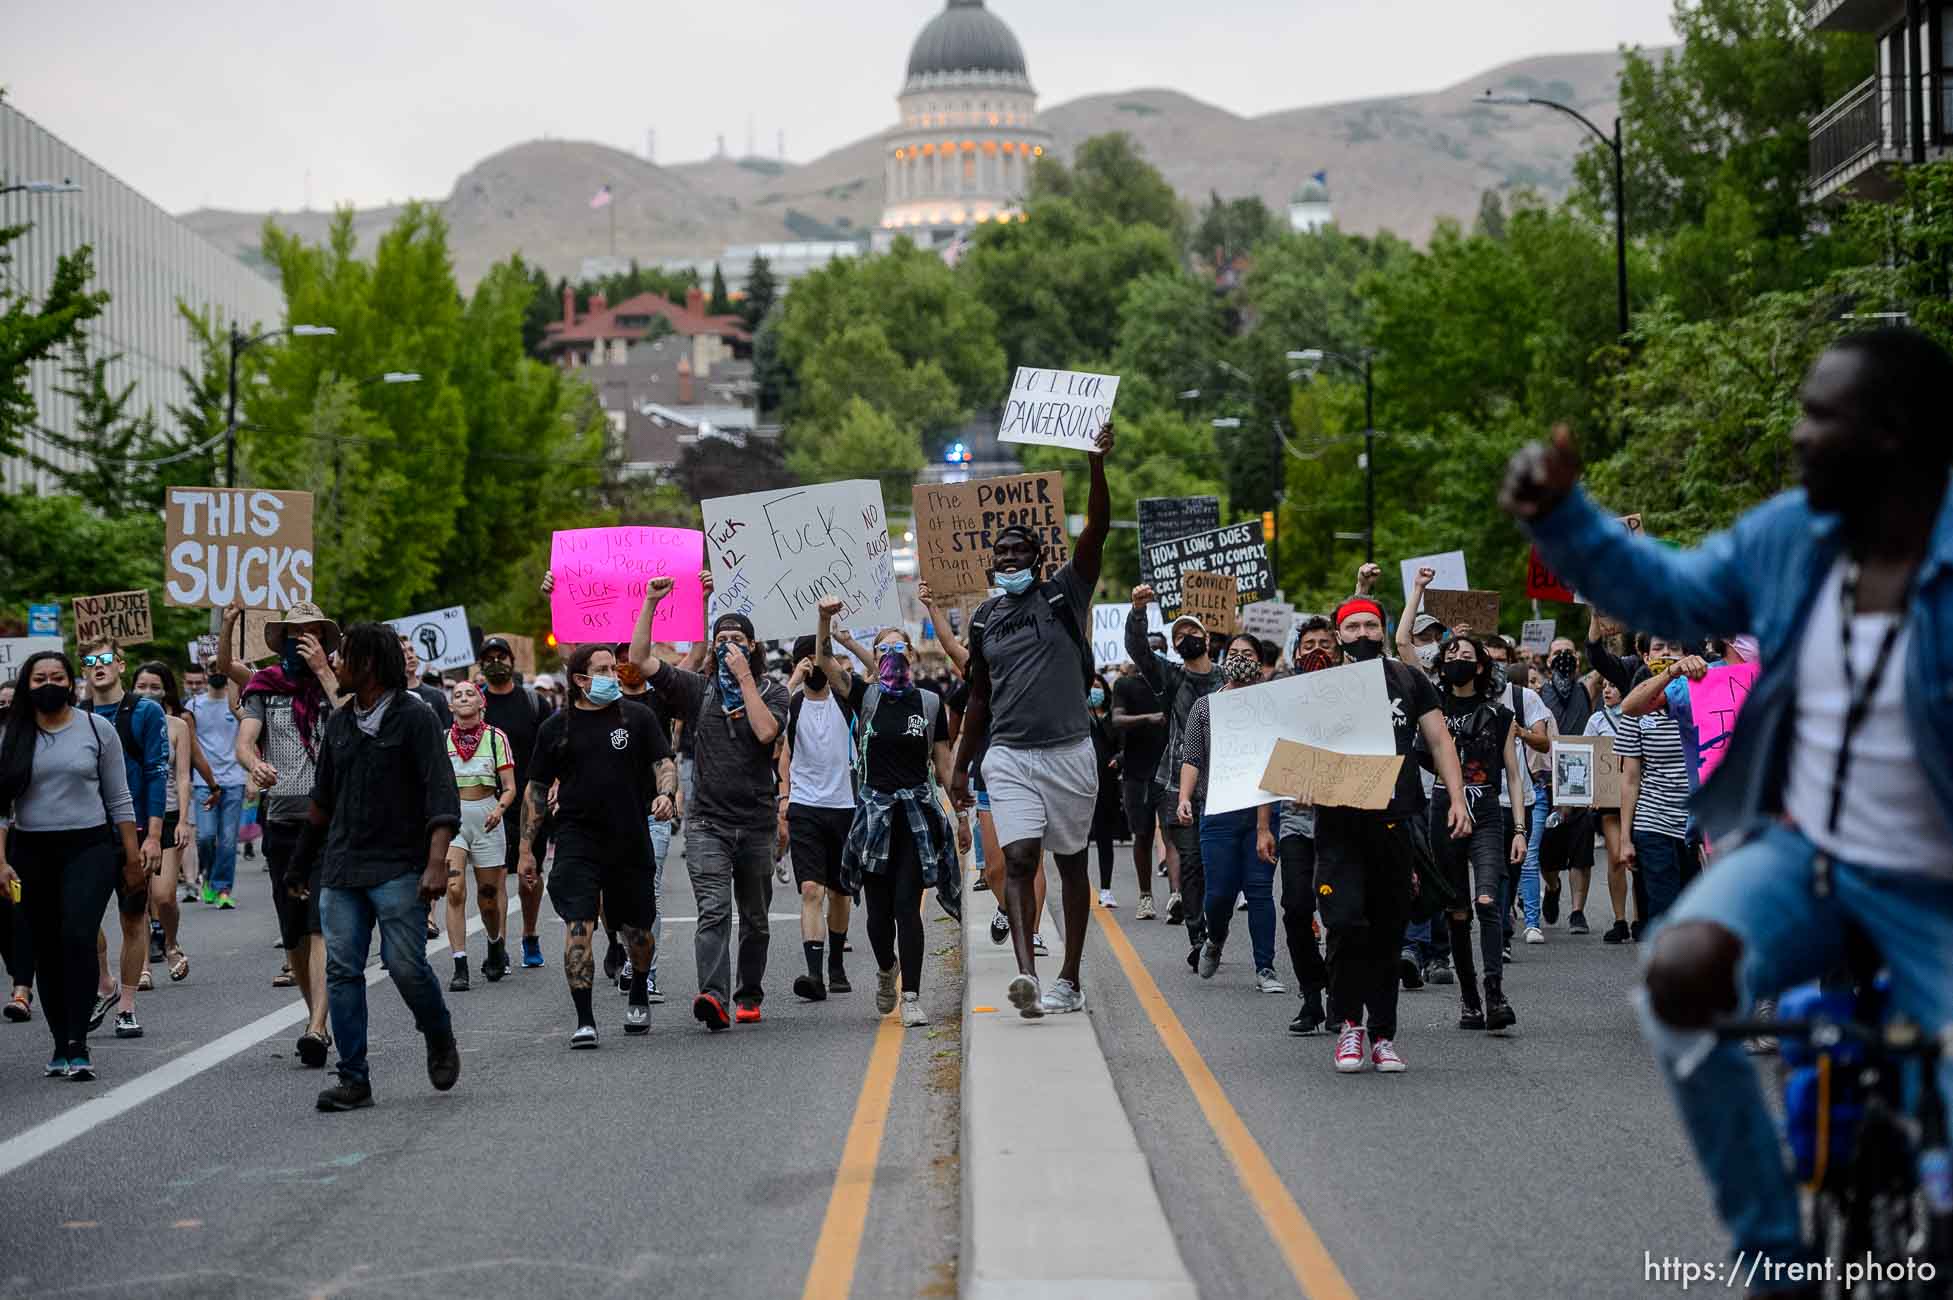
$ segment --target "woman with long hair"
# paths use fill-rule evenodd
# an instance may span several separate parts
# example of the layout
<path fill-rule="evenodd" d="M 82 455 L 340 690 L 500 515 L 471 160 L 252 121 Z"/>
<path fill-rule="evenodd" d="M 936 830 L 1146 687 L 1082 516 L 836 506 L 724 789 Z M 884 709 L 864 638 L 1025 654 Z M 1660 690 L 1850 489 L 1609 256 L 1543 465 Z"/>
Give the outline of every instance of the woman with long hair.
<path fill-rule="evenodd" d="M 95 1078 L 86 1039 L 94 998 L 97 932 L 115 888 L 142 889 L 144 875 L 121 744 L 113 725 L 74 705 L 74 668 L 65 653 L 44 650 L 27 658 L 15 697 L 0 726 L 0 817 L 11 822 L 0 842 L 0 890 L 10 891 L 17 885 L 35 955 L 41 997 L 54 1047 L 46 1075 L 85 1082 Z"/>
<path fill-rule="evenodd" d="M 163 853 L 160 870 L 149 878 L 149 906 L 151 921 L 151 963 L 165 961 L 172 982 L 186 979 L 190 964 L 179 943 L 180 909 L 176 894 L 188 828 L 182 824 L 186 811 L 194 818 L 190 776 L 194 767 L 210 789 L 214 781 L 197 739 L 194 723 L 179 699 L 174 673 L 165 663 L 151 660 L 138 667 L 132 687 L 134 694 L 157 701 L 165 714 L 169 770 L 162 840 Z M 137 988 L 147 990 L 151 985 L 146 966 Z"/>
<path fill-rule="evenodd" d="M 515 799 L 514 757 L 509 739 L 501 729 L 486 723 L 484 694 L 475 683 L 466 679 L 453 683 L 450 704 L 453 721 L 446 733 L 446 751 L 453 768 L 461 804 L 461 824 L 448 850 L 446 917 L 454 972 L 448 989 L 462 992 L 469 988 L 465 935 L 466 870 L 473 867 L 477 904 L 488 946 L 481 973 L 492 982 L 500 980 L 510 969 L 505 943 L 506 899 L 506 837 L 500 826 Z"/>
<path fill-rule="evenodd" d="M 1621 811 L 1618 807 L 1592 809 L 1599 824 L 1607 858 L 1607 886 L 1615 921 L 1602 936 L 1605 943 L 1616 944 L 1627 942 L 1632 934 L 1628 917 L 1629 871 L 1624 862 Z M 1588 736 L 1603 737 L 1618 743 L 1623 719 L 1621 708 L 1623 696 L 1621 690 L 1610 680 L 1602 684 L 1601 705 L 1590 716 L 1583 733 Z"/>
<path fill-rule="evenodd" d="M 1117 900 L 1112 888 L 1116 841 L 1125 829 L 1122 790 L 1119 771 L 1119 741 L 1111 726 L 1111 690 L 1103 674 L 1095 672 L 1088 693 L 1088 713 L 1099 769 L 1099 796 L 1095 807 L 1091 835 L 1096 847 L 1100 882 L 1099 901 L 1103 907 L 1117 908 Z"/>

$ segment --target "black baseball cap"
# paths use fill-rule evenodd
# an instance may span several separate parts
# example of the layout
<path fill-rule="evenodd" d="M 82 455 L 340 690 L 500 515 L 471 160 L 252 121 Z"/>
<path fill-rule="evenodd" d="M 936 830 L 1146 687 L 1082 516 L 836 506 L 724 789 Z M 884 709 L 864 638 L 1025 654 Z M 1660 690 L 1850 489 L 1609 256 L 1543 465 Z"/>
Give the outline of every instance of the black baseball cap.
<path fill-rule="evenodd" d="M 499 651 L 513 661 L 515 657 L 513 649 L 509 642 L 504 638 L 499 636 L 490 636 L 482 642 L 478 658 L 485 658 L 493 651 Z"/>

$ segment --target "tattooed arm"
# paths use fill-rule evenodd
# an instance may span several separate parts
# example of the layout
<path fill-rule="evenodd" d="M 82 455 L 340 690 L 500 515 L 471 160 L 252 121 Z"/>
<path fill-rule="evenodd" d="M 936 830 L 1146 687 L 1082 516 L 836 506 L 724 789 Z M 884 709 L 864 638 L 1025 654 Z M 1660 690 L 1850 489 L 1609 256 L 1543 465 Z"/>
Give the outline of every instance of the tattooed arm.
<path fill-rule="evenodd" d="M 522 819 L 520 823 L 518 840 L 519 844 L 518 874 L 525 887 L 533 888 L 538 878 L 538 853 L 546 811 L 546 787 L 540 782 L 532 780 L 525 787 L 522 803 Z"/>

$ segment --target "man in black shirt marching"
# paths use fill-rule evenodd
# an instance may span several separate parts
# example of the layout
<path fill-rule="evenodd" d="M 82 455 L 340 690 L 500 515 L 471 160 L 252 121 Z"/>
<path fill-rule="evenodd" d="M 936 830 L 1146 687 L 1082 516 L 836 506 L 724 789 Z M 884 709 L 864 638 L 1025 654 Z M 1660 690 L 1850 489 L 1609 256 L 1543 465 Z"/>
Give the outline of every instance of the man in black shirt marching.
<path fill-rule="evenodd" d="M 647 707 L 623 698 L 612 647 L 588 642 L 574 650 L 565 668 L 571 704 L 544 721 L 524 791 L 519 875 L 531 889 L 538 878 L 537 841 L 551 784 L 559 786 L 555 825 L 557 853 L 547 886 L 551 901 L 566 925 L 565 970 L 578 1020 L 569 1045 L 576 1050 L 598 1047 L 592 1000 L 595 971 L 593 940 L 600 913 L 621 932 L 634 969 L 624 1024 L 628 1035 L 648 1032 L 648 974 L 652 964 L 656 921 L 653 854 L 647 819 L 670 819 L 677 787 L 676 770 L 662 726 Z"/>

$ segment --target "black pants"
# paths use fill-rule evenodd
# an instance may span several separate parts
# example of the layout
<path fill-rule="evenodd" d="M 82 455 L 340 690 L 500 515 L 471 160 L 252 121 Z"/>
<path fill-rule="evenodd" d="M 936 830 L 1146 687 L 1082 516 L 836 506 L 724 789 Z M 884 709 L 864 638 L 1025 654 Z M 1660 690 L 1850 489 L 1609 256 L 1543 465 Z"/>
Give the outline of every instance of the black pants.
<path fill-rule="evenodd" d="M 15 827 L 8 832 L 8 858 L 22 879 L 22 909 L 37 961 L 39 995 L 57 1056 L 85 1056 L 88 1025 L 97 983 L 96 937 L 119 880 L 120 852 L 110 830 L 106 826 L 76 831 L 24 832 Z"/>
<path fill-rule="evenodd" d="M 0 899 L 0 956 L 12 985 L 28 987 L 34 983 L 34 950 L 24 907 L 14 905 L 8 900 Z"/>
<path fill-rule="evenodd" d="M 863 873 L 862 884 L 867 910 L 866 932 L 881 971 L 895 967 L 899 944 L 902 990 L 919 992 L 924 936 L 920 912 L 923 884 L 920 862 L 906 820 L 897 810 L 890 831 L 888 868 L 885 874 Z"/>
<path fill-rule="evenodd" d="M 1328 929 L 1327 966 L 1330 999 L 1343 1022 L 1366 1024 L 1373 1039 L 1394 1039 L 1397 1029 L 1399 962 L 1408 919 L 1413 879 L 1425 850 L 1413 833 L 1412 818 L 1337 808 L 1316 809 L 1317 903 Z"/>
<path fill-rule="evenodd" d="M 1180 861 L 1180 894 L 1183 901 L 1186 933 L 1189 944 L 1198 948 L 1206 939 L 1206 928 L 1204 915 L 1205 875 L 1200 839 L 1200 822 L 1203 812 L 1200 801 L 1194 803 L 1192 823 L 1186 826 L 1174 825 L 1173 831 Z"/>
<path fill-rule="evenodd" d="M 1315 910 L 1314 877 L 1316 858 L 1315 842 L 1310 837 L 1298 834 L 1282 838 L 1279 843 L 1282 918 L 1286 942 L 1300 991 L 1303 996 L 1318 995 L 1328 987 L 1328 973 L 1312 926 Z"/>
<path fill-rule="evenodd" d="M 1430 814 L 1430 838 L 1435 859 L 1460 901 L 1458 906 L 1434 922 L 1434 930 L 1442 923 L 1447 929 L 1462 1000 L 1468 1006 L 1479 1006 L 1470 934 L 1473 916 L 1477 917 L 1482 975 L 1488 983 L 1502 979 L 1503 947 L 1506 937 L 1500 910 L 1501 888 L 1507 876 L 1510 838 L 1501 839 L 1505 819 L 1491 815 L 1496 805 L 1489 795 L 1473 808 L 1474 830 L 1464 839 L 1451 839 L 1446 827 L 1451 797 L 1441 785 L 1434 791 Z"/>

